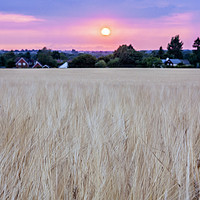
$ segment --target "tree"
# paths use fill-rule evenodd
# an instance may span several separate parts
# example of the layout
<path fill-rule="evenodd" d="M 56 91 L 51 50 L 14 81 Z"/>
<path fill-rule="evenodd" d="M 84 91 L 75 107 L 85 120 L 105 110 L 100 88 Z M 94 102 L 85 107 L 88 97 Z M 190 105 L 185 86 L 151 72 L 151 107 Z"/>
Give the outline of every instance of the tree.
<path fill-rule="evenodd" d="M 199 51 L 200 49 L 200 38 L 198 37 L 194 42 L 193 47 L 198 49 L 195 50 Z"/>
<path fill-rule="evenodd" d="M 111 59 L 108 63 L 107 66 L 111 68 L 116 68 L 120 67 L 120 65 L 119 58 L 113 58 L 115 59 Z"/>
<path fill-rule="evenodd" d="M 119 48 L 115 51 L 114 52 L 114 58 L 119 58 L 119 62 L 121 67 L 132 67 L 137 65 L 140 64 L 140 63 L 142 59 L 142 55 L 141 53 L 136 51 L 132 46 L 133 45 L 126 46 L 128 45 L 121 45 L 123 46 L 119 46 Z"/>
<path fill-rule="evenodd" d="M 162 47 L 162 45 L 159 49 L 158 54 L 157 52 L 157 56 L 161 59 L 164 59 L 164 51 Z"/>
<path fill-rule="evenodd" d="M 12 59 L 8 59 L 6 62 L 6 68 L 11 68 L 15 67 L 15 61 Z"/>
<path fill-rule="evenodd" d="M 153 57 L 157 57 L 158 55 L 157 56 L 158 52 L 157 50 L 153 50 L 150 55 Z"/>
<path fill-rule="evenodd" d="M 89 54 L 82 54 L 80 55 L 72 60 L 72 61 L 69 65 L 70 68 L 93 68 L 95 67 L 96 59 L 95 57 Z"/>
<path fill-rule="evenodd" d="M 5 65 L 8 69 L 9 68 L 15 67 L 15 61 L 16 57 L 14 53 L 15 52 L 11 50 L 11 51 L 8 52 L 3 55 L 5 63 Z"/>
<path fill-rule="evenodd" d="M 173 36 L 170 43 L 168 43 L 168 47 L 167 47 L 169 55 L 173 58 L 175 58 L 182 59 L 183 57 L 182 53 L 183 43 L 184 42 L 180 41 L 179 35 L 176 35 L 174 38 Z"/>
<path fill-rule="evenodd" d="M 31 59 L 31 55 L 29 51 L 28 51 L 21 57 L 23 57 L 28 61 L 32 60 Z"/>
<path fill-rule="evenodd" d="M 68 60 L 68 58 L 65 53 L 61 52 L 60 55 L 60 59 L 66 61 Z"/>
<path fill-rule="evenodd" d="M 52 54 L 53 59 L 60 59 L 60 53 L 57 51 L 53 51 Z"/>
<path fill-rule="evenodd" d="M 49 65 L 51 67 L 57 67 L 57 63 L 53 58 L 51 55 L 51 51 L 50 49 L 48 50 L 45 46 L 43 49 L 38 51 L 37 56 L 37 60 L 43 65 Z"/>
<path fill-rule="evenodd" d="M 161 59 L 160 58 L 152 57 L 146 57 L 148 58 L 144 58 L 143 63 L 145 66 L 150 67 L 157 67 L 155 68 L 161 67 L 162 63 Z"/>
<path fill-rule="evenodd" d="M 105 61 L 103 60 L 99 60 L 95 65 L 95 67 L 100 68 L 105 68 L 107 65 Z"/>
<path fill-rule="evenodd" d="M 0 66 L 5 66 L 5 59 L 3 55 L 0 55 Z"/>
<path fill-rule="evenodd" d="M 5 60 L 12 59 L 14 60 L 16 57 L 13 50 L 12 50 L 8 52 L 3 55 L 5 59 Z"/>
<path fill-rule="evenodd" d="M 113 54 L 110 54 L 106 56 L 102 56 L 98 58 L 98 61 L 103 60 L 107 63 L 112 59 L 113 59 Z"/>
<path fill-rule="evenodd" d="M 119 58 L 123 56 L 123 54 L 124 54 L 129 50 L 134 50 L 133 46 L 132 45 L 126 46 L 128 45 L 121 45 L 123 46 L 119 46 L 117 50 L 114 51 L 114 57 L 119 57 Z"/>
<path fill-rule="evenodd" d="M 192 60 L 195 65 L 199 66 L 200 60 L 200 41 L 199 36 L 194 42 L 193 47 L 197 49 L 195 50 L 193 50 L 193 54 L 195 55 L 192 56 Z"/>

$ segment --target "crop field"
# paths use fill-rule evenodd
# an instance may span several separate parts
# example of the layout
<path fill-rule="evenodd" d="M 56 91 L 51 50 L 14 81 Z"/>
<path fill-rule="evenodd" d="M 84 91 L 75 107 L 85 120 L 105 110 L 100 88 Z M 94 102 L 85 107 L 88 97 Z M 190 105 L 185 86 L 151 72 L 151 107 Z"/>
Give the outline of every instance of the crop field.
<path fill-rule="evenodd" d="M 42 199 L 113 200 L 178 200 L 198 200 L 200 196 L 200 70 L 142 69 L 47 69 L 7 70 L 1 69 L 0 74 L 0 199 Z"/>

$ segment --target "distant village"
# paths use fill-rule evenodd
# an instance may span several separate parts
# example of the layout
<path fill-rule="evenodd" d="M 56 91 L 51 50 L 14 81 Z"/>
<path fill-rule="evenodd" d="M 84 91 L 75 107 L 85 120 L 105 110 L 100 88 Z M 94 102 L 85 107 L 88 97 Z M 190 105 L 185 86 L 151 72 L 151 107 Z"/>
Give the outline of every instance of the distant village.
<path fill-rule="evenodd" d="M 39 50 L 32 49 L 32 50 L 25 49 L 19 50 L 13 50 L 9 51 L 5 50 L 0 50 L 0 68 L 68 68 L 68 62 L 69 64 L 72 60 L 80 55 L 84 54 L 88 54 L 93 56 L 98 59 L 98 58 L 103 56 L 107 56 L 113 53 L 113 51 L 76 51 L 75 49 L 62 51 L 60 50 L 55 50 L 55 51 L 48 49 L 45 46 L 43 49 Z"/>
<path fill-rule="evenodd" d="M 180 39 L 178 34 L 177 36 L 173 37 L 167 47 L 167 50 L 163 50 L 162 46 L 157 50 L 152 50 L 136 51 L 132 45 L 123 45 L 119 46 L 117 50 L 113 51 L 77 51 L 73 49 L 69 51 L 52 50 L 45 47 L 39 50 L 14 50 L 10 51 L 0 50 L 0 68 L 31 68 L 35 69 L 40 68 L 62 68 L 60 69 L 70 68 L 121 68 L 125 67 L 130 68 L 147 68 L 145 67 L 154 68 L 199 68 L 200 64 L 200 41 L 199 37 L 195 40 L 193 46 L 193 50 L 182 50 L 183 43 Z"/>

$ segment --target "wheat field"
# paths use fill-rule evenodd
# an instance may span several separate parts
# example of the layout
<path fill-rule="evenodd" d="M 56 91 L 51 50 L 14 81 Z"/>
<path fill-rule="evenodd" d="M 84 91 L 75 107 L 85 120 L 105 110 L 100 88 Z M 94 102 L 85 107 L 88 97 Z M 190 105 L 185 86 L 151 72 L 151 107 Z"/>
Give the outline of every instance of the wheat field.
<path fill-rule="evenodd" d="M 22 70 L 0 70 L 0 199 L 51 199 L 124 200 L 153 200 L 161 199 L 198 200 L 200 196 L 200 70 L 138 69 L 73 69 L 61 70 L 57 69 Z"/>

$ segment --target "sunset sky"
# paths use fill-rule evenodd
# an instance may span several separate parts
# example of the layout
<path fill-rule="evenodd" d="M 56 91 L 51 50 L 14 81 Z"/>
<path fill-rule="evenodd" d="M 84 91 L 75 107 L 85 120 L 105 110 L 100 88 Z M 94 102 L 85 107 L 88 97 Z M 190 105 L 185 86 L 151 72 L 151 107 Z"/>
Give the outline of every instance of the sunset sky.
<path fill-rule="evenodd" d="M 200 1 L 194 0 L 115 0 L 39 0 L 9 0 L 1 2 L 0 13 L 0 49 L 39 49 L 45 46 L 52 49 L 69 50 L 73 48 L 77 50 L 115 50 L 120 44 L 132 44 L 136 50 L 157 49 L 162 45 L 165 50 L 172 36 L 179 34 L 181 39 L 184 43 L 184 49 L 192 49 L 192 45 L 195 39 L 200 36 Z M 111 36 L 101 36 L 101 29 L 104 27 L 109 27 L 111 30 Z"/>

